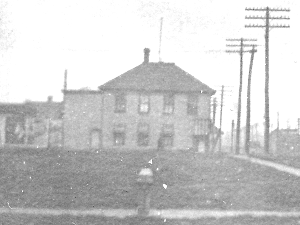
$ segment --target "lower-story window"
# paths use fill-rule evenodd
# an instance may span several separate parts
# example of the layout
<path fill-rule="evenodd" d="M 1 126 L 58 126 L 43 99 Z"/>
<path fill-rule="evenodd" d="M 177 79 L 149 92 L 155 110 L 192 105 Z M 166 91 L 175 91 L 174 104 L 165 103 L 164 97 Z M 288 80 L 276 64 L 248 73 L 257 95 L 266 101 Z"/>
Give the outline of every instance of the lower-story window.
<path fill-rule="evenodd" d="M 161 136 L 159 142 L 159 147 L 163 147 L 161 148 L 167 147 L 171 147 L 173 146 L 174 138 L 174 125 L 172 124 L 164 124 L 162 128 L 162 131 Z"/>
<path fill-rule="evenodd" d="M 148 146 L 149 142 L 149 134 L 139 133 L 138 134 L 138 146 Z"/>
<path fill-rule="evenodd" d="M 205 119 L 196 119 L 194 122 L 194 132 L 193 130 L 194 135 L 207 135 L 209 131 L 209 120 Z"/>
<path fill-rule="evenodd" d="M 116 124 L 115 126 L 114 124 L 113 137 L 113 144 L 116 146 L 121 146 L 125 145 L 126 132 L 125 131 L 125 125 L 123 124 Z"/>
<path fill-rule="evenodd" d="M 149 124 L 144 123 L 140 123 L 139 125 L 138 123 L 137 136 L 137 145 L 140 146 L 148 146 L 149 144 Z"/>
<path fill-rule="evenodd" d="M 173 142 L 174 138 L 173 135 L 164 135 L 163 138 L 163 146 L 166 147 L 172 147 L 173 146 Z"/>
<path fill-rule="evenodd" d="M 114 133 L 114 145 L 116 146 L 120 146 L 125 145 L 125 133 L 115 132 Z"/>

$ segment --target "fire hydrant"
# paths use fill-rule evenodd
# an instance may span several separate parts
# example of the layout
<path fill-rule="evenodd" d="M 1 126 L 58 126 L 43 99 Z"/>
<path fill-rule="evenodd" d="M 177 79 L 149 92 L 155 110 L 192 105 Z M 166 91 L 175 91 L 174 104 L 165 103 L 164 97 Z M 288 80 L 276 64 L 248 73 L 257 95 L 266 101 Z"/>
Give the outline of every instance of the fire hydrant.
<path fill-rule="evenodd" d="M 153 173 L 151 169 L 149 168 L 144 168 L 139 172 L 137 182 L 141 189 L 143 194 L 143 199 L 142 204 L 143 205 L 139 206 L 138 214 L 144 216 L 144 215 L 148 215 L 150 208 L 150 189 L 153 183 Z"/>

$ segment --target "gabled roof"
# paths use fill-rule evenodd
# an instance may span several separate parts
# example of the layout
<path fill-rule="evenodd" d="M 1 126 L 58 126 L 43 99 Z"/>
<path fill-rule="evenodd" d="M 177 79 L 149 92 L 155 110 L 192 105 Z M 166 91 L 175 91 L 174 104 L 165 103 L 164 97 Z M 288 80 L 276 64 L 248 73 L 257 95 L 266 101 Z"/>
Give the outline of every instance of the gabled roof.
<path fill-rule="evenodd" d="M 122 90 L 145 91 L 149 91 L 153 92 L 160 91 L 183 92 L 203 92 L 212 95 L 216 92 L 215 91 L 194 77 L 177 66 L 173 63 L 167 63 L 159 62 L 157 63 L 144 63 L 130 70 L 108 82 L 103 85 L 99 86 L 99 90 L 105 91 L 106 90 Z"/>

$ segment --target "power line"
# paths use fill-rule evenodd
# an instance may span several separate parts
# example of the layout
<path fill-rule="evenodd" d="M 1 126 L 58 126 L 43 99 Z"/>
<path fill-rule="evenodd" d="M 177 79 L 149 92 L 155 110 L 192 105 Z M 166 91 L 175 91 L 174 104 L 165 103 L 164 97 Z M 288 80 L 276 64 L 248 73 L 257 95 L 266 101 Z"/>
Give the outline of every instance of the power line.
<path fill-rule="evenodd" d="M 265 23 L 264 24 L 264 25 L 255 24 L 245 25 L 246 28 L 265 28 L 265 121 L 264 144 L 264 149 L 265 153 L 269 154 L 269 142 L 270 128 L 269 105 L 269 36 L 270 28 L 287 28 L 291 27 L 289 25 L 281 24 L 272 25 L 270 24 L 270 20 L 288 20 L 291 18 L 284 16 L 270 16 L 270 12 L 290 12 L 290 9 L 282 8 L 272 8 L 266 7 L 264 8 L 247 8 L 244 10 L 249 11 L 253 11 L 255 12 L 260 11 L 265 13 L 265 16 L 246 16 L 245 19 L 263 19 Z"/>

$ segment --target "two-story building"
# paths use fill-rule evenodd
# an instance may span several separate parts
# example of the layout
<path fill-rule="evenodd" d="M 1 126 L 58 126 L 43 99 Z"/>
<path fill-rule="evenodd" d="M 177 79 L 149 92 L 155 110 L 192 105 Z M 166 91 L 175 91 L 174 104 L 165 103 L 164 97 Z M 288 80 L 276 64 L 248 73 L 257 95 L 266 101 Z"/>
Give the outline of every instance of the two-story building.
<path fill-rule="evenodd" d="M 173 63 L 155 62 L 149 62 L 150 49 L 145 49 L 143 63 L 99 87 L 99 90 L 64 90 L 64 98 L 63 137 L 65 149 L 87 150 L 98 149 L 126 149 L 130 150 L 139 149 L 168 149 L 172 150 L 197 149 L 208 149 L 209 145 L 210 117 L 210 100 L 215 91 L 180 68 Z"/>

